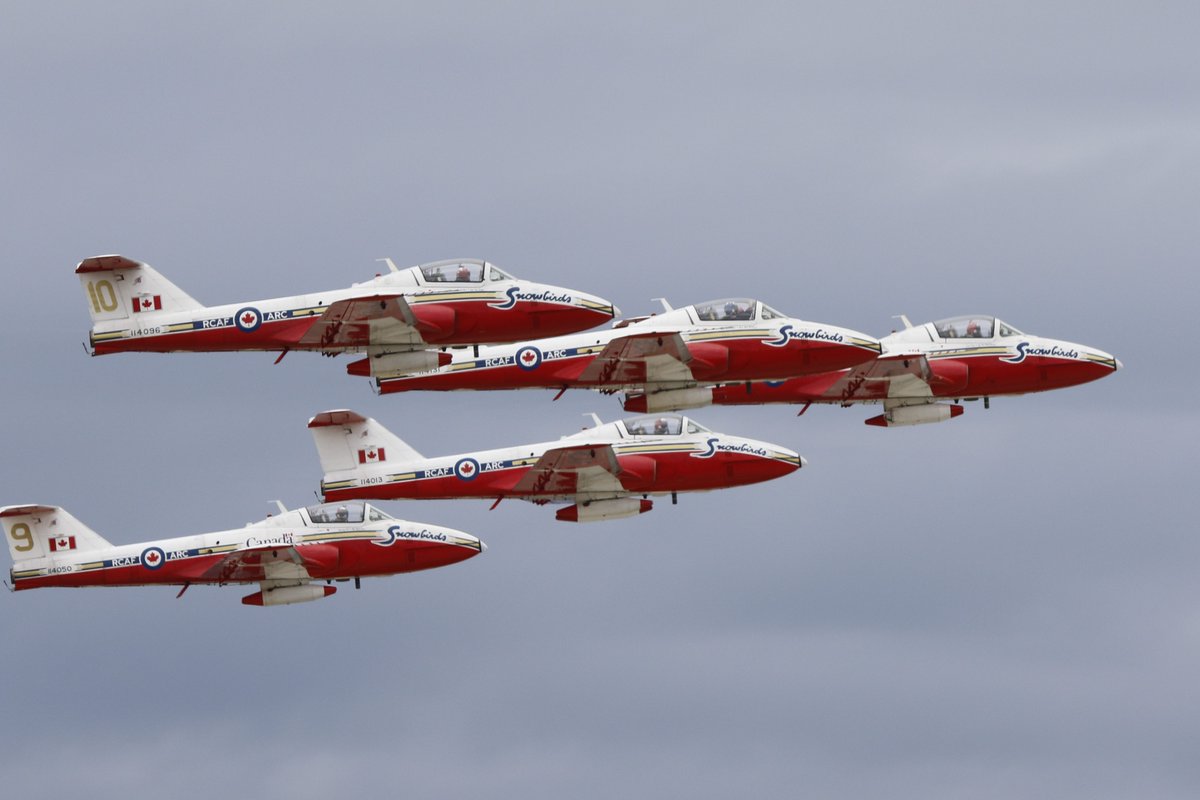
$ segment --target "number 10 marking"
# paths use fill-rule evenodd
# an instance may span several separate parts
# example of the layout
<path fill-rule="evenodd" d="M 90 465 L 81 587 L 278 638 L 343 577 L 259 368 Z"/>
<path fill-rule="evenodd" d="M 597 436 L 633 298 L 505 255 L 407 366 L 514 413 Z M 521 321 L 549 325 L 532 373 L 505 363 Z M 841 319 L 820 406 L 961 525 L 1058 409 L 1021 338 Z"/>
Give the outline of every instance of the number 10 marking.
<path fill-rule="evenodd" d="M 93 308 L 96 313 L 113 311 L 117 309 L 118 303 L 115 291 L 110 281 L 106 280 L 101 280 L 88 283 L 88 292 Z"/>

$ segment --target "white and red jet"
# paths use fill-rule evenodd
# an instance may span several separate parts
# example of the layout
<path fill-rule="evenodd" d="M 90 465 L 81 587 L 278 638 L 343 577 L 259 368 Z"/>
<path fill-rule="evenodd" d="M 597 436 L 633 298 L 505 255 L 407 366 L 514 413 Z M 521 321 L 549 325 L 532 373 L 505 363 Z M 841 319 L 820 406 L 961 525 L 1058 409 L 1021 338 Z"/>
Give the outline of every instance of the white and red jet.
<path fill-rule="evenodd" d="M 350 373 L 380 377 L 432 369 L 450 360 L 449 354 L 436 352 L 436 347 L 498 343 L 580 331 L 612 319 L 615 310 L 609 301 L 573 290 L 520 280 L 486 261 L 450 260 L 399 270 L 388 259 L 389 272 L 347 289 L 211 307 L 203 306 L 150 266 L 115 254 L 84 259 L 77 267 L 93 322 L 90 339 L 93 356 L 115 352 L 316 351 L 331 355 L 346 352 L 365 352 L 369 357 L 348 366 Z"/>
<path fill-rule="evenodd" d="M 869 425 L 889 427 L 938 422 L 962 415 L 963 408 L 957 401 L 983 398 L 987 408 L 990 397 L 1044 391 L 1086 383 L 1111 374 L 1123 366 L 1114 356 L 1090 347 L 1026 334 L 992 316 L 955 317 L 912 327 L 905 318 L 906 328 L 881 339 L 884 350 L 874 361 L 849 369 L 771 383 L 727 385 L 714 388 L 713 403 L 719 405 L 782 403 L 827 404 L 883 403 L 884 413 L 866 420 Z"/>
<path fill-rule="evenodd" d="M 627 391 L 624 409 L 635 414 L 700 407 L 709 404 L 714 383 L 774 380 L 847 368 L 876 358 L 882 349 L 877 339 L 855 331 L 789 317 L 754 299 L 732 298 L 668 310 L 662 314 L 620 322 L 612 329 L 456 353 L 451 362 L 433 371 L 377 381 L 379 392 L 552 388 L 591 388 L 606 392 Z"/>
<path fill-rule="evenodd" d="M 260 591 L 242 598 L 245 605 L 281 605 L 321 599 L 337 591 L 330 582 L 379 576 L 429 569 L 463 561 L 487 549 L 479 539 L 461 531 L 395 519 L 364 502 L 346 502 L 286 511 L 240 529 L 126 545 L 113 545 L 60 507 L 40 505 L 0 507 L 0 517 L 13 561 L 11 575 L 13 590 L 52 587 L 183 585 L 180 595 L 192 584 L 260 584 Z"/>
<path fill-rule="evenodd" d="M 714 432 L 687 418 L 673 415 L 649 416 L 602 424 L 555 441 L 452 456 L 426 458 L 377 422 L 346 409 L 319 413 L 309 421 L 324 473 L 320 491 L 328 502 L 349 499 L 439 499 L 472 498 L 500 500 L 509 496 L 538 503 L 563 502 L 572 504 L 556 513 L 558 520 L 585 522 L 635 516 L 653 508 L 647 495 L 710 490 L 770 480 L 791 473 L 805 463 L 797 453 L 773 444 Z"/>

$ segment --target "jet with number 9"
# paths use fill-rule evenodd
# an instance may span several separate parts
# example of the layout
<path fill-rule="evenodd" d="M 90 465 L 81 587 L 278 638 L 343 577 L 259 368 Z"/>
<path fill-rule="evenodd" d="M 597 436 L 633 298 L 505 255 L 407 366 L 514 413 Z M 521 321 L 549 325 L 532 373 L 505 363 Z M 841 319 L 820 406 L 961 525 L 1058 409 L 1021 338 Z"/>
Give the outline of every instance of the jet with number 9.
<path fill-rule="evenodd" d="M 369 504 L 354 501 L 316 505 L 288 511 L 280 503 L 280 513 L 240 529 L 115 546 L 60 507 L 44 505 L 17 505 L 0 508 L 0 518 L 13 562 L 10 581 L 14 590 L 53 587 L 180 585 L 179 597 L 193 584 L 227 585 L 259 583 L 260 591 L 241 598 L 244 604 L 262 606 L 285 605 L 320 599 L 336 593 L 333 583 L 353 579 L 357 588 L 361 578 L 411 572 L 449 565 L 475 556 L 487 548 L 477 537 L 452 529 L 395 519 Z"/>

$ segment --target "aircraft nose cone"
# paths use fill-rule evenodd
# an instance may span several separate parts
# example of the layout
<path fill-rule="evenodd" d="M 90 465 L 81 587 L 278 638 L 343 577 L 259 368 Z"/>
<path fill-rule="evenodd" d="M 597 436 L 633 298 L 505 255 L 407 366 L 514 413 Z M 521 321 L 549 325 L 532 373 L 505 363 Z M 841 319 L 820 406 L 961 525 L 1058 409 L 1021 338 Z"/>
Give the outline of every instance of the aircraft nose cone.
<path fill-rule="evenodd" d="M 828 326 L 819 326 L 815 332 L 811 332 L 812 338 L 802 340 L 799 344 L 799 349 L 805 352 L 805 361 L 801 372 L 805 374 L 846 369 L 872 360 L 878 357 L 882 347 L 878 339 L 853 330 Z"/>
<path fill-rule="evenodd" d="M 1097 356 L 1101 359 L 1099 363 L 1107 363 L 1106 365 L 1110 366 L 1114 372 L 1123 368 L 1123 363 L 1112 354 L 1102 351 L 1096 351 Z"/>
<path fill-rule="evenodd" d="M 613 304 L 610 300 L 585 293 L 575 292 L 575 304 L 587 308 L 596 312 L 609 318 L 614 318 L 620 314 L 620 309 Z"/>
<path fill-rule="evenodd" d="M 609 300 L 586 293 L 564 288 L 538 284 L 526 287 L 521 290 L 530 295 L 538 295 L 522 301 L 521 310 L 534 321 L 538 337 L 559 336 L 583 331 L 611 321 L 619 311 Z"/>
<path fill-rule="evenodd" d="M 805 458 L 794 451 L 786 448 L 778 447 L 772 447 L 774 453 L 772 471 L 778 476 L 788 475 L 804 467 L 807 462 Z"/>

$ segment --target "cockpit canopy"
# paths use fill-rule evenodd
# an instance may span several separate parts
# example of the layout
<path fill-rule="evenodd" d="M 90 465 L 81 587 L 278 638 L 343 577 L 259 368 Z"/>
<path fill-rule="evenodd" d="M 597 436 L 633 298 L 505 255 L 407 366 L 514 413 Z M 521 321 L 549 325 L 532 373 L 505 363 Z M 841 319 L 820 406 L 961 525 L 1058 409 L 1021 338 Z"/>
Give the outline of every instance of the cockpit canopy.
<path fill-rule="evenodd" d="M 422 265 L 418 267 L 426 283 L 480 283 L 493 281 L 514 280 L 513 276 L 488 262 L 477 260 L 447 260 Z"/>
<path fill-rule="evenodd" d="M 624 427 L 625 434 L 633 436 L 641 435 L 654 436 L 675 436 L 683 433 L 694 434 L 709 432 L 707 428 L 683 416 L 666 414 L 659 415 L 647 415 L 623 420 L 618 424 Z"/>
<path fill-rule="evenodd" d="M 371 505 L 361 501 L 347 501 L 339 503 L 326 503 L 306 507 L 305 511 L 310 521 L 314 524 L 340 524 L 387 521 L 394 518 Z"/>
<path fill-rule="evenodd" d="M 1024 335 L 1020 331 L 994 317 L 988 316 L 972 316 L 968 315 L 951 318 L 932 323 L 938 335 L 944 339 L 983 338 L 982 339 L 998 338 Z"/>
<path fill-rule="evenodd" d="M 741 321 L 778 319 L 786 316 L 765 305 L 751 298 L 727 298 L 693 305 L 694 315 L 698 321 Z"/>

